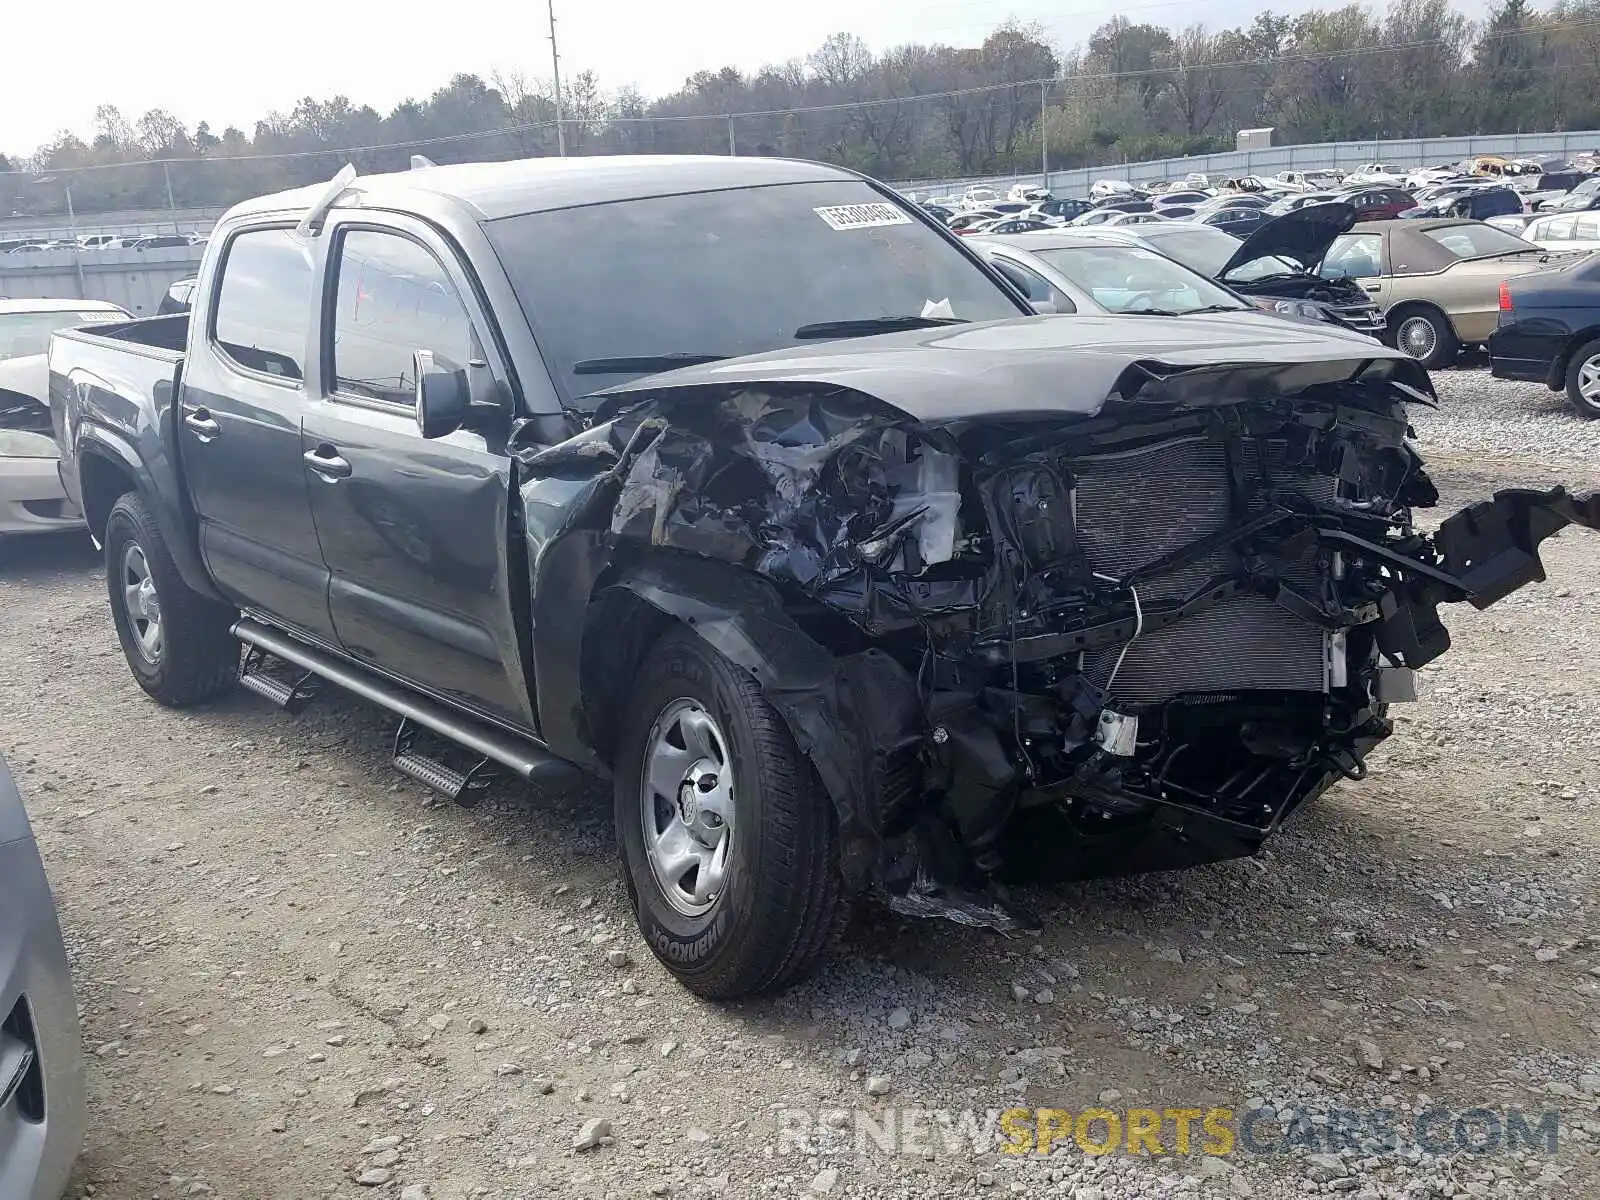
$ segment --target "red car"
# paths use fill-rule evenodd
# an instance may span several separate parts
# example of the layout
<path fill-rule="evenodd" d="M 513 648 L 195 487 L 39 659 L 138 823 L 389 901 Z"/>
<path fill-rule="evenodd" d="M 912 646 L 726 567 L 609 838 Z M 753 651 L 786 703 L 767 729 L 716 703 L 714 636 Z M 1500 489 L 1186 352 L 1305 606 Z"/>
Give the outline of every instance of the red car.
<path fill-rule="evenodd" d="M 1336 202 L 1352 204 L 1357 210 L 1359 220 L 1372 220 L 1392 218 L 1416 206 L 1416 201 L 1408 191 L 1394 187 L 1369 187 L 1342 193 L 1334 198 Z"/>

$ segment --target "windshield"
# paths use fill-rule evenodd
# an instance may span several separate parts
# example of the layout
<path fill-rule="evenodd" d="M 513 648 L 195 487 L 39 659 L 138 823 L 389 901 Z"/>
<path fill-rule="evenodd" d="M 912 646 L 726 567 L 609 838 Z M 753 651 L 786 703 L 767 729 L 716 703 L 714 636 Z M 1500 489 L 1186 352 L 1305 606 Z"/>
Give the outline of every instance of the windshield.
<path fill-rule="evenodd" d="M 1033 253 L 1111 312 L 1135 312 L 1152 308 L 1182 313 L 1211 307 L 1246 308 L 1234 295 L 1193 271 L 1153 251 L 1139 247 L 1107 245 L 1038 250 Z"/>
<path fill-rule="evenodd" d="M 1528 241 L 1511 233 L 1485 224 L 1472 223 L 1425 229 L 1421 232 L 1459 258 L 1466 258 L 1535 249 Z"/>
<path fill-rule="evenodd" d="M 1150 239 L 1150 244 L 1163 254 L 1204 275 L 1215 277 L 1239 249 L 1240 240 L 1225 232 L 1211 227 L 1202 226 L 1190 229 L 1163 231 L 1141 231 Z"/>
<path fill-rule="evenodd" d="M 29 355 L 42 354 L 47 351 L 50 334 L 55 331 L 92 324 L 112 322 L 125 319 L 125 314 L 119 312 L 103 311 L 66 311 L 0 314 L 0 361 Z"/>
<path fill-rule="evenodd" d="M 566 401 L 646 373 L 640 369 L 575 373 L 578 362 L 688 354 L 738 356 L 801 344 L 795 331 L 824 323 L 933 315 L 976 321 L 1018 317 L 1025 311 L 979 265 L 862 181 L 827 181 L 628 200 L 497 219 L 484 225 Z"/>

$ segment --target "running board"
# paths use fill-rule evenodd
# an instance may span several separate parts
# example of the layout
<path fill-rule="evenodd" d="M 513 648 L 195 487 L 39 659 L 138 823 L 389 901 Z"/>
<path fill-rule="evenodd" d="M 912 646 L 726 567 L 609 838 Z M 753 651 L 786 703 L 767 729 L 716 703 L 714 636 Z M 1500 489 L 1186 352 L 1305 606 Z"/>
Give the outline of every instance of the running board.
<path fill-rule="evenodd" d="M 401 716 L 395 735 L 393 765 L 397 771 L 441 793 L 448 799 L 464 807 L 474 808 L 497 779 L 499 774 L 493 761 L 485 756 L 464 774 L 417 750 L 414 745 L 420 726 L 407 717 Z"/>
<path fill-rule="evenodd" d="M 536 783 L 554 786 L 570 785 L 583 777 L 579 767 L 554 755 L 532 739 L 519 737 L 454 711 L 443 704 L 366 671 L 340 657 L 298 641 L 248 616 L 234 623 L 231 633 L 245 644 L 292 663 L 330 683 L 351 692 L 509 769 L 515 774 Z"/>
<path fill-rule="evenodd" d="M 248 649 L 240 669 L 239 682 L 240 686 L 265 699 L 287 712 L 293 714 L 300 712 L 321 692 L 321 678 L 307 670 L 292 684 L 264 672 L 268 654 L 259 647 L 252 645 Z"/>

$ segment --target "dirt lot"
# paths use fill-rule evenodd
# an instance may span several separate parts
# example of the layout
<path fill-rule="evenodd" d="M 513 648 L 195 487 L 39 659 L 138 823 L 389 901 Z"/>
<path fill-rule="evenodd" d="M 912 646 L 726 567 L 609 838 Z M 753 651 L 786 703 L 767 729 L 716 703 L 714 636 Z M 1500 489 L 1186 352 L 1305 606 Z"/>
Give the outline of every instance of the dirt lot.
<path fill-rule="evenodd" d="M 1049 925 L 1038 944 L 865 912 L 828 972 L 780 999 L 724 1008 L 699 1002 L 677 987 L 639 944 L 618 883 L 604 799 L 503 792 L 475 812 L 438 804 L 390 770 L 387 721 L 362 703 L 334 697 L 290 718 L 243 693 L 203 712 L 166 712 L 137 691 L 118 652 L 94 553 L 77 541 L 10 546 L 0 572 L 0 743 L 29 802 L 70 940 L 88 1047 L 92 1126 L 71 1196 L 115 1200 L 213 1195 L 228 1198 L 796 1195 L 923 1197 L 1011 1192 L 1095 1200 L 1171 1196 L 1600 1196 L 1600 724 L 1599 535 L 1577 531 L 1546 546 L 1551 580 L 1486 612 L 1450 611 L 1456 642 L 1362 785 L 1339 786 L 1257 861 L 1028 894 Z M 1430 1108 L 1561 1113 L 1557 1151 L 1284 1146 L 1271 1125 L 1268 1154 L 1191 1155 L 1087 1155 L 1068 1137 L 1050 1156 L 983 1153 L 924 1135 L 903 1154 L 857 1150 L 848 1124 L 800 1150 L 777 1134 L 806 1120 L 778 1110 L 1093 1106 L 1263 1108 L 1305 1133 L 1332 1110 L 1396 1109 L 1400 1129 Z M 1550 396 L 1459 371 L 1443 377 L 1445 411 L 1418 423 L 1452 507 L 1496 485 L 1557 480 L 1600 486 L 1592 429 L 1564 416 Z M 581 1152 L 574 1143 L 591 1117 L 607 1119 L 612 1137 Z"/>

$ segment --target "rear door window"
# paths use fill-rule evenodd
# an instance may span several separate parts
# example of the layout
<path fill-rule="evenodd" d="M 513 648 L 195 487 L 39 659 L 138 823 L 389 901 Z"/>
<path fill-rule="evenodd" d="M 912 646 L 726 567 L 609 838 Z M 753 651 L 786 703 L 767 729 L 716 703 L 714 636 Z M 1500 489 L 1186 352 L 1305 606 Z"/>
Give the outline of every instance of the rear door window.
<path fill-rule="evenodd" d="M 310 248 L 288 228 L 246 230 L 232 237 L 225 251 L 221 282 L 212 322 L 212 339 L 217 348 L 235 367 L 295 384 L 301 382 L 312 312 L 312 265 Z"/>

